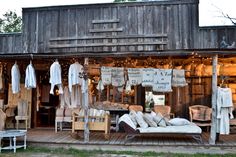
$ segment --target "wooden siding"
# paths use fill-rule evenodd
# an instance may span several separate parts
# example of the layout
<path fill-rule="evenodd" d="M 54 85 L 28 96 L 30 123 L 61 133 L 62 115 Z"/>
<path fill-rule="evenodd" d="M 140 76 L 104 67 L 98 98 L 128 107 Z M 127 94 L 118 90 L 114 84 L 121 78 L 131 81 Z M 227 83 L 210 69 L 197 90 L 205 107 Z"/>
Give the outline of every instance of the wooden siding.
<path fill-rule="evenodd" d="M 176 1 L 137 2 L 127 3 L 118 3 L 86 5 L 48 7 L 36 8 L 27 8 L 23 9 L 23 21 L 24 25 L 23 30 L 24 52 L 27 53 L 50 53 L 91 52 L 127 52 L 150 51 L 164 50 L 185 49 L 191 49 L 194 45 L 194 40 L 198 27 L 198 0 L 178 0 Z"/>
<path fill-rule="evenodd" d="M 3 33 L 5 34 L 0 34 L 0 54 L 4 54 L 17 53 L 22 53 L 22 34 L 20 33 Z"/>
<path fill-rule="evenodd" d="M 226 38 L 226 42 L 231 45 L 234 42 L 236 42 L 236 26 L 216 26 L 212 27 L 200 27 L 199 29 L 199 33 L 198 40 L 195 41 L 195 48 L 199 49 L 203 49 L 210 48 L 219 49 L 220 47 L 220 43 L 222 40 L 223 36 L 227 37 Z"/>

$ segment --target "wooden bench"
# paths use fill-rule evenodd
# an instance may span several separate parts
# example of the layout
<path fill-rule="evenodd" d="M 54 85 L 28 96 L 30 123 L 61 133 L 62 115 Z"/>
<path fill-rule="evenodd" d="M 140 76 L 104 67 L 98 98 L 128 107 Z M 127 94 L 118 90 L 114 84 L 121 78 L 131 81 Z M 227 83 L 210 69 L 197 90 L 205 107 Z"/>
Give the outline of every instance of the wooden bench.
<path fill-rule="evenodd" d="M 89 116 L 88 125 L 90 131 L 104 131 L 105 135 L 105 139 L 109 139 L 110 135 L 110 127 L 111 123 L 110 116 L 108 113 L 103 114 L 105 115 L 97 116 Z M 72 116 L 72 133 L 74 133 L 76 131 L 80 131 L 84 130 L 84 116 L 80 116 L 79 112 L 77 111 L 73 111 Z"/>

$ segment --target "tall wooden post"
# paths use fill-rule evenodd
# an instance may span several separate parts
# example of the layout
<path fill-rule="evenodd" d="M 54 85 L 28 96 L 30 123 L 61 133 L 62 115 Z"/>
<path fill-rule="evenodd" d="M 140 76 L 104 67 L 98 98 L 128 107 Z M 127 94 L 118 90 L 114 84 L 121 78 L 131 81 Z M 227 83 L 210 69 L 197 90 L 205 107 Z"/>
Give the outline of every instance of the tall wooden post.
<path fill-rule="evenodd" d="M 213 67 L 212 72 L 213 72 L 212 75 L 212 115 L 211 130 L 209 140 L 209 144 L 210 144 L 214 145 L 216 140 L 217 121 L 217 105 L 216 107 L 217 103 L 217 69 L 218 59 L 218 55 L 214 55 L 212 58 L 212 69 Z"/>
<path fill-rule="evenodd" d="M 88 125 L 89 115 L 89 106 L 88 101 L 89 103 L 88 96 L 88 73 L 87 75 L 88 69 L 88 58 L 85 58 L 84 63 L 84 79 L 83 83 L 82 87 L 83 86 L 82 90 L 83 98 L 84 102 L 83 100 L 84 116 L 84 142 L 86 142 L 86 144 L 89 140 L 89 129 Z"/>

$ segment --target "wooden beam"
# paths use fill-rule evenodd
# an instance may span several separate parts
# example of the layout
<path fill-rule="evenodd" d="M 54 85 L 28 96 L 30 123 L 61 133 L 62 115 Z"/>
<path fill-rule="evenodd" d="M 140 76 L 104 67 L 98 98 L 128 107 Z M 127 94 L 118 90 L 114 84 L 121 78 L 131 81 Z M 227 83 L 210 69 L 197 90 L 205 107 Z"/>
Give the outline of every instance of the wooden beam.
<path fill-rule="evenodd" d="M 127 43 L 129 42 L 125 43 L 105 43 L 107 44 L 103 43 L 96 43 L 80 44 L 65 44 L 53 45 L 49 45 L 50 50 L 51 49 L 66 48 L 82 47 L 97 47 L 112 46 L 129 46 L 144 45 L 165 45 L 168 43 L 166 42 L 161 41 L 157 41 L 155 42 L 147 42 L 139 43 L 141 42 Z"/>
<path fill-rule="evenodd" d="M 90 29 L 89 32 L 92 33 L 97 33 L 110 32 L 122 32 L 123 30 L 123 28 L 112 28 L 110 29 Z"/>
<path fill-rule="evenodd" d="M 216 136 L 217 122 L 217 113 L 216 109 L 217 101 L 217 69 L 218 59 L 218 55 L 214 55 L 212 58 L 213 62 L 212 63 L 212 69 L 213 67 L 212 72 L 213 72 L 212 75 L 212 115 L 211 130 L 209 140 L 209 144 L 213 144 L 214 145 L 216 140 Z"/>
<path fill-rule="evenodd" d="M 163 33 L 165 34 L 154 34 L 138 35 L 125 35 L 119 36 L 121 35 L 111 36 L 112 35 L 106 36 L 91 36 L 75 37 L 62 37 L 52 38 L 51 37 L 50 42 L 63 41 L 79 40 L 83 40 L 100 39 L 121 39 L 138 38 L 167 38 L 167 34 Z"/>
<path fill-rule="evenodd" d="M 119 19 L 113 19 L 107 20 L 109 19 L 105 20 L 92 20 L 93 25 L 94 24 L 98 24 L 109 23 L 118 23 L 119 21 Z"/>

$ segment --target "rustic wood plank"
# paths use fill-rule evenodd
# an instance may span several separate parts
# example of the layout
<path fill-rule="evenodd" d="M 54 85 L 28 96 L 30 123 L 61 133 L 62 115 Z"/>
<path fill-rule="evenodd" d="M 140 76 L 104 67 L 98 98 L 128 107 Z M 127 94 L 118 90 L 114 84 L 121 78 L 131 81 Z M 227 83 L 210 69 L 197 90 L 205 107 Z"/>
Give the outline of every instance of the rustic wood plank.
<path fill-rule="evenodd" d="M 119 23 L 120 20 L 118 19 L 105 19 L 103 20 L 92 20 L 93 25 L 94 24 L 98 24 L 109 23 Z"/>
<path fill-rule="evenodd" d="M 123 46 L 138 45 L 160 45 L 164 44 L 164 45 L 168 43 L 164 42 L 149 42 L 145 43 L 147 42 L 140 43 L 136 42 L 138 43 L 114 43 L 116 44 L 112 43 L 106 43 L 108 44 L 99 43 L 93 43 L 82 45 L 84 44 L 73 44 L 75 45 L 67 44 L 53 45 L 49 45 L 49 48 L 66 48 L 81 47 L 91 47 L 106 46 Z"/>
<path fill-rule="evenodd" d="M 118 39 L 135 38 L 167 38 L 167 34 L 141 34 L 141 32 L 139 36 L 139 34 L 137 35 L 127 35 L 123 36 L 119 35 L 113 36 L 108 35 L 106 36 L 100 36 L 96 35 L 92 36 L 74 37 L 63 37 L 51 38 L 50 41 L 55 42 L 53 41 L 69 40 L 67 41 L 72 40 L 82 40 L 99 39 Z"/>
<path fill-rule="evenodd" d="M 108 29 L 90 29 L 89 32 L 92 33 L 97 33 L 110 32 L 122 32 L 123 30 L 123 28 L 117 28 L 113 29 L 115 28 L 112 28 Z"/>

